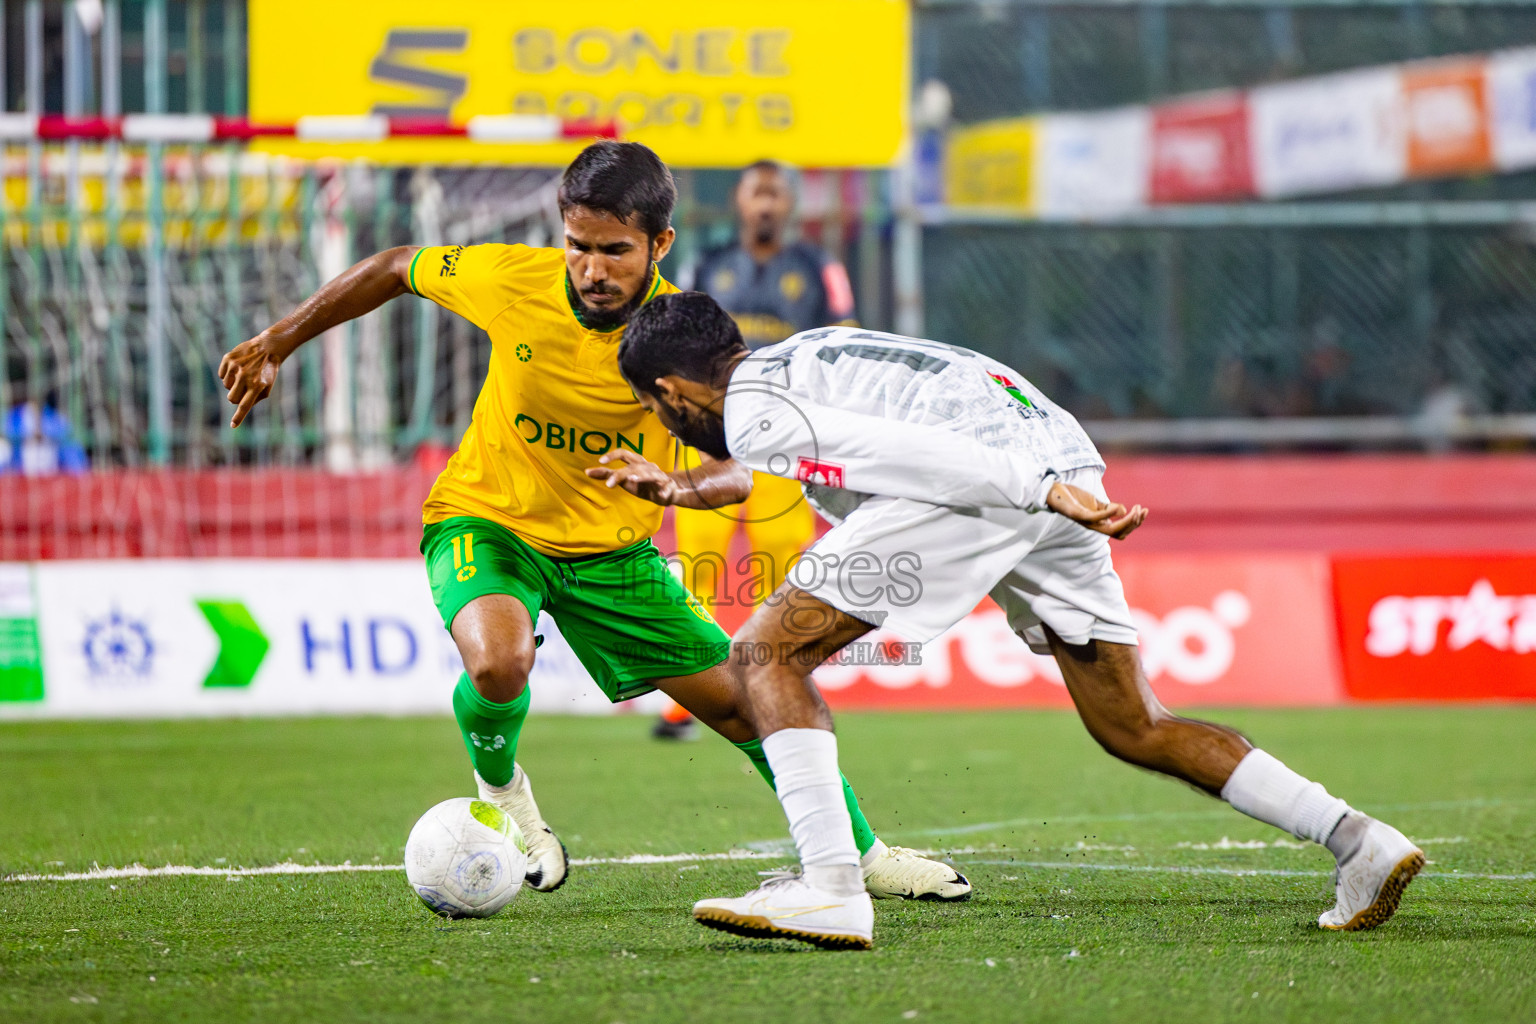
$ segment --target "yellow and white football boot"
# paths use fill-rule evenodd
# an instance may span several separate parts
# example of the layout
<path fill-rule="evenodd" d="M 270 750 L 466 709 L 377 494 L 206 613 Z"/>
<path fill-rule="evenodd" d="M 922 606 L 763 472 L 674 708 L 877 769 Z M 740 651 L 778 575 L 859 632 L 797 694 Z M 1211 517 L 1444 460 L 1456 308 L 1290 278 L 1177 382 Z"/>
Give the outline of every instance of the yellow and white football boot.
<path fill-rule="evenodd" d="M 924 857 L 911 849 L 888 845 L 877 839 L 874 846 L 861 858 L 861 869 L 866 889 L 873 898 L 952 902 L 968 900 L 972 894 L 972 886 L 966 877 L 947 863 Z"/>
<path fill-rule="evenodd" d="M 1338 864 L 1334 874 L 1337 901 L 1335 907 L 1319 916 L 1318 923 L 1323 930 L 1358 931 L 1373 929 L 1390 919 L 1396 911 L 1404 890 L 1425 864 L 1424 853 L 1399 831 L 1377 820 L 1370 819 L 1358 847 Z"/>
<path fill-rule="evenodd" d="M 866 950 L 872 947 L 873 910 L 870 894 L 862 892 L 852 896 L 840 896 L 812 887 L 799 873 L 787 873 L 770 878 L 740 898 L 705 899 L 695 904 L 692 915 L 700 925 L 745 937 L 794 939 L 826 949 Z"/>
<path fill-rule="evenodd" d="M 564 845 L 540 815 L 527 774 L 520 764 L 515 764 L 513 777 L 505 787 L 492 787 L 475 773 L 480 799 L 499 807 L 514 819 L 522 832 L 528 847 L 525 885 L 537 892 L 551 892 L 563 885 L 568 878 L 568 856 Z"/>

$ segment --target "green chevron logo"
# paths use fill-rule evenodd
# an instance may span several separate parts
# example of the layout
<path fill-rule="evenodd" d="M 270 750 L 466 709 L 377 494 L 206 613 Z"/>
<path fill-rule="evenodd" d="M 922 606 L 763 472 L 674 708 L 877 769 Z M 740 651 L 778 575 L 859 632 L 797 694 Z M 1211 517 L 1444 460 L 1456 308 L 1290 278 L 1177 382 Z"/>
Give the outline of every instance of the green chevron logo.
<path fill-rule="evenodd" d="M 249 687 L 269 649 L 270 642 L 243 603 L 236 601 L 200 599 L 195 602 L 220 640 L 220 650 L 214 663 L 203 682 L 205 688 Z"/>

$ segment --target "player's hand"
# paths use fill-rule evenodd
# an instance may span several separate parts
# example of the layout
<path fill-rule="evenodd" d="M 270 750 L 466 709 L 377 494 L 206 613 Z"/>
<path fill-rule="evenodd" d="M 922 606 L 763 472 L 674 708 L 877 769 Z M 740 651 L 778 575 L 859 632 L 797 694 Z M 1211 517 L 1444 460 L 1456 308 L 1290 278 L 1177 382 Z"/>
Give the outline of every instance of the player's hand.
<path fill-rule="evenodd" d="M 1149 511 L 1138 504 L 1128 509 L 1120 503 L 1100 501 L 1095 495 L 1071 484 L 1056 482 L 1047 496 L 1047 505 L 1051 510 L 1076 522 L 1089 529 L 1117 539 L 1124 539 L 1145 521 Z"/>
<path fill-rule="evenodd" d="M 599 460 L 600 466 L 586 468 L 585 472 L 589 477 L 604 481 L 608 488 L 620 487 L 632 494 L 659 505 L 671 505 L 676 503 L 684 490 L 670 474 L 634 451 L 617 450 L 603 455 Z"/>
<path fill-rule="evenodd" d="M 230 422 L 232 428 L 239 426 L 254 406 L 271 393 L 282 358 L 272 350 L 267 332 L 242 343 L 223 356 L 217 374 L 228 391 L 228 401 L 237 407 Z"/>

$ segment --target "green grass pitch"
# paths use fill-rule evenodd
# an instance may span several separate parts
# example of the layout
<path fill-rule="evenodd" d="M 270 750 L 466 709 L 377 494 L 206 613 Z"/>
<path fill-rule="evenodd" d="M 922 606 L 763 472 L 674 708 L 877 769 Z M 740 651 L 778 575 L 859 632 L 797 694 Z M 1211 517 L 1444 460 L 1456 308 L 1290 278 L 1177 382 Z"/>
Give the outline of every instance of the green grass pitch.
<path fill-rule="evenodd" d="M 1313 921 L 1330 903 L 1329 858 L 1178 784 L 1127 768 L 1100 753 L 1068 713 L 842 715 L 842 761 L 876 826 L 890 842 L 949 850 L 978 887 L 968 905 L 877 903 L 875 951 L 833 954 L 792 943 L 740 941 L 693 925 L 687 911 L 698 897 L 738 894 L 791 858 L 582 866 L 555 895 L 526 893 L 492 920 L 444 922 L 427 913 L 397 872 L 0 882 L 0 1020 L 461 1021 L 965 1021 L 1492 1021 L 1536 1019 L 1536 707 L 1404 708 L 1220 713 L 1282 759 L 1422 841 L 1431 863 L 1388 926 L 1361 936 L 1321 933 Z M 469 792 L 470 774 L 454 724 L 446 718 L 8 724 L 0 727 L 0 874 L 57 873 L 120 865 L 398 864 L 410 824 L 434 801 Z M 785 849 L 781 810 L 731 747 L 713 738 L 676 746 L 649 740 L 642 719 L 531 719 L 520 751 L 546 815 L 578 858 Z"/>

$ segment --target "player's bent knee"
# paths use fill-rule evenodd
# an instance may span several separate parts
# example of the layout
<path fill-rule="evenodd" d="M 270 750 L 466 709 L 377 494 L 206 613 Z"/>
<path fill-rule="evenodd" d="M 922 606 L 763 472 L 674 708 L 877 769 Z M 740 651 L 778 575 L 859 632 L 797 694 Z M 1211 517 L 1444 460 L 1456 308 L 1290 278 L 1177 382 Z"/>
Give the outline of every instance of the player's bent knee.
<path fill-rule="evenodd" d="M 531 662 L 514 656 L 476 658 L 466 662 L 466 670 L 475 689 L 485 699 L 494 703 L 506 703 L 517 699 L 526 689 Z"/>

